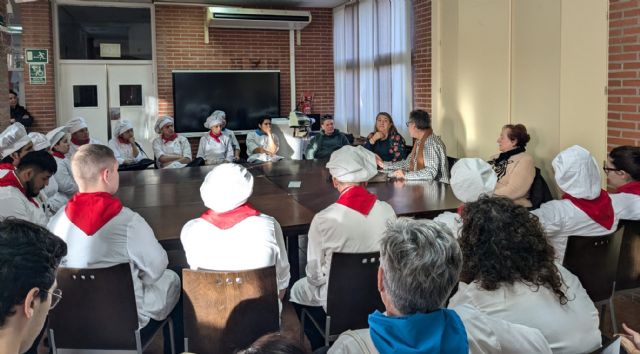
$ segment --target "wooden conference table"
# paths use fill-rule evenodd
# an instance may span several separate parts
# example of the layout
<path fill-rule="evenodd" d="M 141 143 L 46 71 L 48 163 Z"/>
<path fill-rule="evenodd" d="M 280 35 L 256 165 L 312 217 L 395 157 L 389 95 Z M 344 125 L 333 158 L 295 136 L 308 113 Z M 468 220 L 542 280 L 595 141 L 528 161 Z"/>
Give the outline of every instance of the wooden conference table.
<path fill-rule="evenodd" d="M 333 187 L 329 173 L 325 166 L 326 161 L 316 160 L 283 160 L 278 162 L 246 166 L 254 177 L 254 190 L 249 202 L 257 209 L 266 214 L 274 217 L 281 225 L 287 243 L 292 279 L 299 279 L 298 254 L 298 235 L 307 233 L 314 215 L 334 202 L 340 194 Z M 132 171 L 120 172 L 120 187 L 117 195 L 124 205 L 139 213 L 150 225 L 159 241 L 169 250 L 181 249 L 180 232 L 184 224 L 191 219 L 196 218 L 206 210 L 200 196 L 199 188 L 205 176 L 214 167 L 205 166 L 192 168 Z M 386 182 L 369 183 L 367 189 L 391 205 L 399 216 L 411 216 L 423 218 L 432 218 L 444 211 L 456 209 L 460 203 L 453 194 L 449 185 L 431 181 L 407 182 L 390 180 Z M 290 188 L 291 181 L 300 181 L 300 188 Z"/>

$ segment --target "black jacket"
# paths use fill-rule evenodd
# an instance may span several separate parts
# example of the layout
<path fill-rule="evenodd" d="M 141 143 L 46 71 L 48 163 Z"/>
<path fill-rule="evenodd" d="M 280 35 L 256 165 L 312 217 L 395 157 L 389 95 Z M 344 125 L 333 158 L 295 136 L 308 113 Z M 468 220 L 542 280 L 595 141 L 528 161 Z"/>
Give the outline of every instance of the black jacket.
<path fill-rule="evenodd" d="M 13 119 L 17 122 L 19 122 L 26 127 L 30 127 L 33 123 L 33 118 L 31 115 L 24 107 L 17 104 L 15 107 L 10 109 L 11 119 Z"/>

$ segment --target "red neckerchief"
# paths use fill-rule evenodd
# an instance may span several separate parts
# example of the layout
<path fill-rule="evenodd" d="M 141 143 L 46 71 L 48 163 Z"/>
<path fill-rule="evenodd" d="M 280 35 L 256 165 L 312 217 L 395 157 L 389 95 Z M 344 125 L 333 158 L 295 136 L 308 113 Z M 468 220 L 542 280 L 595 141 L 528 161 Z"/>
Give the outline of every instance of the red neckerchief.
<path fill-rule="evenodd" d="M 257 216 L 261 214 L 258 210 L 254 209 L 250 204 L 246 203 L 232 210 L 221 213 L 217 213 L 210 209 L 204 212 L 200 217 L 217 227 L 224 230 L 228 229 L 247 218 L 253 216 Z"/>
<path fill-rule="evenodd" d="M 462 204 L 457 208 L 456 213 L 461 216 L 465 206 L 465 204 Z"/>
<path fill-rule="evenodd" d="M 633 181 L 619 187 L 617 190 L 621 193 L 625 193 L 634 194 L 640 196 L 640 181 Z"/>
<path fill-rule="evenodd" d="M 175 140 L 177 138 L 177 134 L 175 132 L 173 135 L 168 138 L 165 138 L 163 134 L 162 137 L 162 139 L 164 143 L 165 143 Z"/>
<path fill-rule="evenodd" d="M 343 191 L 338 199 L 336 203 L 343 205 L 360 213 L 364 215 L 368 215 L 375 203 L 377 199 L 376 195 L 369 192 L 363 187 L 359 186 L 352 186 Z"/>
<path fill-rule="evenodd" d="M 220 143 L 220 139 L 219 139 L 222 134 L 223 133 L 215 134 L 211 131 L 209 132 L 209 136 L 210 136 L 218 143 Z"/>
<path fill-rule="evenodd" d="M 65 155 L 60 152 L 56 151 L 52 151 L 52 155 L 55 157 L 57 157 L 63 159 L 65 158 Z"/>
<path fill-rule="evenodd" d="M 78 146 L 81 146 L 89 143 L 90 142 L 90 138 L 85 140 L 79 140 L 72 137 L 71 139 L 72 143 Z"/>
<path fill-rule="evenodd" d="M 609 195 L 606 191 L 602 190 L 600 194 L 596 199 L 591 200 L 576 198 L 566 193 L 561 197 L 570 201 L 577 207 L 584 212 L 594 221 L 607 229 L 611 229 L 614 222 L 614 212 L 611 199 Z"/>
<path fill-rule="evenodd" d="M 18 189 L 27 199 L 37 207 L 40 207 L 36 201 L 31 197 L 28 196 L 25 189 L 15 174 L 15 172 L 11 172 L 0 178 L 0 187 L 14 187 Z"/>
<path fill-rule="evenodd" d="M 0 170 L 10 170 L 15 171 L 16 168 L 15 167 L 12 163 L 0 163 Z"/>
<path fill-rule="evenodd" d="M 65 214 L 73 224 L 83 231 L 88 236 L 92 236 L 108 222 L 121 212 L 123 207 L 119 199 L 108 193 L 104 192 L 97 192 L 95 193 L 77 193 L 70 199 L 65 208 Z"/>
<path fill-rule="evenodd" d="M 127 140 L 123 139 L 119 136 L 118 137 L 118 141 L 122 144 L 127 144 L 127 145 L 131 143 Z"/>

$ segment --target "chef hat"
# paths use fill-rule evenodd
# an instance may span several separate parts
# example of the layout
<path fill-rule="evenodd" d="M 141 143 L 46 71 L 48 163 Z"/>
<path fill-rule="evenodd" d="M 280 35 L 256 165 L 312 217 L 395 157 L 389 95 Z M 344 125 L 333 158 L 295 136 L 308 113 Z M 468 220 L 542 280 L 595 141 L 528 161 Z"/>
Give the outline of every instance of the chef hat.
<path fill-rule="evenodd" d="M 174 120 L 172 117 L 168 116 L 162 116 L 157 120 L 155 124 L 154 129 L 157 134 L 161 134 L 162 130 L 163 127 L 169 124 L 174 124 Z"/>
<path fill-rule="evenodd" d="M 331 175 L 341 182 L 353 183 L 362 182 L 366 182 L 377 174 L 377 169 L 375 155 L 370 151 L 360 146 L 356 147 L 350 146 L 345 146 L 332 153 L 329 162 L 325 165 L 329 170 Z"/>
<path fill-rule="evenodd" d="M 561 152 L 553 159 L 552 164 L 554 171 L 556 181 L 561 190 L 577 198 L 592 200 L 598 197 L 601 191 L 601 184 L 600 169 L 595 159 L 589 151 L 578 145 L 574 145 Z"/>
<path fill-rule="evenodd" d="M 68 121 L 66 125 L 70 134 L 72 134 L 80 130 L 88 127 L 84 118 L 80 117 L 76 117 Z"/>
<path fill-rule="evenodd" d="M 49 141 L 44 134 L 36 132 L 32 132 L 28 134 L 29 137 L 33 143 L 33 150 L 36 151 L 44 150 L 48 149 L 51 145 L 50 145 Z"/>
<path fill-rule="evenodd" d="M 497 177 L 490 164 L 479 158 L 462 158 L 453 165 L 451 172 L 451 178 L 450 182 L 453 193 L 458 199 L 464 203 L 474 202 L 483 194 L 493 194 L 497 181 Z"/>
<path fill-rule="evenodd" d="M 50 144 L 50 146 L 55 146 L 67 133 L 67 128 L 66 126 L 62 126 L 54 129 L 47 133 L 46 136 Z"/>
<path fill-rule="evenodd" d="M 134 128 L 130 121 L 125 119 L 120 119 L 122 120 L 119 120 L 115 127 L 114 132 L 116 136 L 119 136 L 127 131 Z"/>
<path fill-rule="evenodd" d="M 6 157 L 15 152 L 19 150 L 26 145 L 32 141 L 27 134 L 25 127 L 20 123 L 16 122 L 11 125 L 4 130 L 0 135 L 0 150 L 2 158 Z"/>
<path fill-rule="evenodd" d="M 226 123 L 225 120 L 226 116 L 224 111 L 216 110 L 208 117 L 204 124 L 204 127 L 208 129 L 215 125 L 223 125 Z"/>
<path fill-rule="evenodd" d="M 206 207 L 218 213 L 229 211 L 245 203 L 252 194 L 254 181 L 253 177 L 245 167 L 236 164 L 226 163 L 214 167 L 206 176 L 200 188 L 201 197 Z"/>

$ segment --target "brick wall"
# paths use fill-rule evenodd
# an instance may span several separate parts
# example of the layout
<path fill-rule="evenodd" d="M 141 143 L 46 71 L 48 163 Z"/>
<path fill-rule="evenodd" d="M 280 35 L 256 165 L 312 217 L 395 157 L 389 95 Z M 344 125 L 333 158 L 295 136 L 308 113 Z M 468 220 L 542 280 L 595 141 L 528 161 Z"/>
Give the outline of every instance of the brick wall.
<path fill-rule="evenodd" d="M 24 48 L 45 48 L 49 50 L 49 62 L 46 66 L 46 85 L 33 85 L 29 84 L 29 79 L 28 66 L 25 65 L 24 75 L 25 83 L 25 102 L 22 103 L 32 114 L 34 118 L 34 124 L 30 130 L 46 132 L 56 127 L 56 122 L 55 105 L 54 62 L 52 24 L 51 8 L 49 1 L 41 0 L 19 4 L 16 5 L 21 12 L 23 31 L 22 43 Z"/>
<path fill-rule="evenodd" d="M 609 149 L 621 145 L 631 145 L 640 146 L 640 17 L 640 2 L 636 0 L 611 0 L 609 8 L 609 53 L 608 140 Z"/>
<path fill-rule="evenodd" d="M 256 69 L 260 70 L 277 69 L 281 72 L 280 79 L 281 115 L 286 117 L 290 109 L 289 31 L 245 30 L 209 28 L 210 43 L 204 43 L 203 19 L 205 9 L 201 7 L 177 6 L 156 6 L 156 30 L 159 108 L 160 114 L 173 114 L 171 71 L 192 69 L 205 70 L 240 69 Z M 333 113 L 334 106 L 332 20 L 332 9 L 310 9 L 313 19 L 310 25 L 301 32 L 301 46 L 296 45 L 296 89 L 298 99 L 304 91 L 314 92 L 313 112 L 321 114 Z"/>
<path fill-rule="evenodd" d="M 0 71 L 6 73 L 8 72 L 8 69 L 6 59 L 7 58 L 6 53 L 9 53 L 10 35 L 3 33 L 0 36 Z M 0 131 L 4 130 L 9 124 L 10 114 L 9 102 L 5 99 L 2 100 L 0 100 Z M 8 79 L 8 75 L 0 75 L 0 87 L 9 88 Z M 6 2 L 0 2 L 0 14 L 5 20 L 7 23 L 6 8 Z"/>
<path fill-rule="evenodd" d="M 414 109 L 424 109 L 431 113 L 431 94 L 432 90 L 431 83 L 431 0 L 413 0 L 413 24 L 414 28 L 413 41 L 412 63 L 413 77 Z"/>

